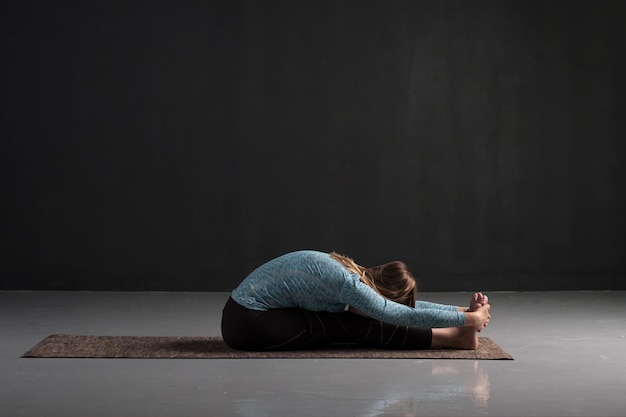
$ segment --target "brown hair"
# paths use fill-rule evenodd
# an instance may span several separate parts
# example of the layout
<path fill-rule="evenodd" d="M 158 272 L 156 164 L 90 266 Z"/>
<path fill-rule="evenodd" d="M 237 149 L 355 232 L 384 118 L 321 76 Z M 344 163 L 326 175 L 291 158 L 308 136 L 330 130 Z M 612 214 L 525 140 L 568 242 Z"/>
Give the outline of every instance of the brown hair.
<path fill-rule="evenodd" d="M 381 265 L 368 268 L 359 265 L 350 258 L 332 251 L 331 257 L 339 262 L 350 271 L 360 276 L 360 280 L 384 297 L 392 301 L 414 307 L 417 295 L 416 280 L 409 271 L 405 263 L 398 261 L 389 262 Z"/>

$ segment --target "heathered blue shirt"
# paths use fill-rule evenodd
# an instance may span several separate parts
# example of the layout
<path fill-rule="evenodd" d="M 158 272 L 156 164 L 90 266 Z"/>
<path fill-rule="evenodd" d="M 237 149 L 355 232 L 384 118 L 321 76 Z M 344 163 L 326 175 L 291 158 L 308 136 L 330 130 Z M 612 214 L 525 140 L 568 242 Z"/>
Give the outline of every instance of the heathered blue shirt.
<path fill-rule="evenodd" d="M 343 312 L 347 306 L 352 306 L 372 318 L 397 325 L 426 328 L 439 327 L 453 327 L 464 326 L 466 316 L 454 306 L 438 304 L 424 301 L 417 301 L 415 308 L 388 300 L 361 281 L 358 275 L 351 272 L 327 253 L 307 250 L 289 253 L 274 259 L 260 266 L 244 279 L 230 296 L 239 304 L 250 309 L 264 311 L 277 308 L 299 308 L 311 311 Z"/>

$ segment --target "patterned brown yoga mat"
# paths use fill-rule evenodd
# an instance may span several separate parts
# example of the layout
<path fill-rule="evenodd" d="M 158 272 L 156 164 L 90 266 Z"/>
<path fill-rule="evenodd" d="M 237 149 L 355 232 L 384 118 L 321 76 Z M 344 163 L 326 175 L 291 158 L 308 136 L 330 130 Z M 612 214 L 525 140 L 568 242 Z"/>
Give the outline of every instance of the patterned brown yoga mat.
<path fill-rule="evenodd" d="M 89 336 L 57 334 L 46 338 L 21 357 L 28 358 L 125 358 L 158 359 L 226 359 L 281 358 L 285 359 L 326 358 L 425 359 L 514 359 L 490 339 L 485 337 L 479 337 L 479 346 L 477 350 L 455 350 L 443 349 L 421 350 L 395 350 L 369 349 L 354 347 L 338 347 L 329 349 L 317 350 L 254 352 L 239 351 L 228 348 L 220 337 L 174 337 L 152 336 Z"/>

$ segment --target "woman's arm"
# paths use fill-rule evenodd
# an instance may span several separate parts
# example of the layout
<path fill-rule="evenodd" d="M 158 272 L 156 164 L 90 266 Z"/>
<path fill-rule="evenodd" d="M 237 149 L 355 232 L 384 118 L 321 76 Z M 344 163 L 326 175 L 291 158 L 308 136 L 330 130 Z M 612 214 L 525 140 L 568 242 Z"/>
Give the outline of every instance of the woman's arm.
<path fill-rule="evenodd" d="M 456 306 L 445 304 L 434 303 L 429 301 L 421 301 L 419 300 L 415 302 L 415 308 L 429 308 L 441 310 L 453 310 L 462 312 L 466 312 L 476 311 L 476 309 L 482 305 L 489 304 L 489 298 L 482 293 L 478 292 L 473 295 L 469 306 Z"/>
<path fill-rule="evenodd" d="M 434 309 L 438 310 L 459 311 L 466 311 L 459 308 L 462 308 L 453 305 L 449 305 L 437 303 L 426 301 L 417 300 L 415 306 L 416 309 Z"/>
<path fill-rule="evenodd" d="M 455 310 L 461 312 L 473 312 L 477 310 L 480 306 L 488 304 L 488 297 L 480 292 L 476 292 L 478 293 L 474 293 L 470 302 L 469 306 L 452 306 L 443 304 L 439 304 L 425 301 L 416 301 L 416 308 L 431 308 L 449 310 Z"/>
<path fill-rule="evenodd" d="M 386 322 L 404 326 L 428 328 L 439 327 L 458 327 L 466 325 L 466 313 L 457 311 L 456 307 L 451 305 L 449 309 L 429 308 L 414 308 L 401 304 L 393 302 L 383 297 L 365 284 L 357 280 L 350 280 L 345 283 L 341 292 L 341 302 L 349 305 L 352 312 L 357 311 L 369 317 Z"/>
<path fill-rule="evenodd" d="M 468 312 L 464 312 L 465 317 L 464 326 L 470 327 L 474 327 L 477 331 L 481 331 L 485 327 L 488 325 L 490 317 L 489 312 L 490 305 L 483 306 L 479 308 L 485 311 Z M 366 317 L 371 317 L 356 308 L 352 306 L 349 306 L 349 311 L 356 314 Z"/>
<path fill-rule="evenodd" d="M 476 311 L 458 311 L 457 307 L 453 306 L 449 309 L 425 308 L 414 308 L 388 300 L 368 286 L 357 279 L 346 281 L 342 289 L 340 297 L 342 302 L 350 306 L 351 311 L 382 321 L 403 326 L 432 328 L 471 326 L 479 331 L 488 324 L 490 318 L 489 311 L 490 307 L 488 304 L 477 307 Z"/>

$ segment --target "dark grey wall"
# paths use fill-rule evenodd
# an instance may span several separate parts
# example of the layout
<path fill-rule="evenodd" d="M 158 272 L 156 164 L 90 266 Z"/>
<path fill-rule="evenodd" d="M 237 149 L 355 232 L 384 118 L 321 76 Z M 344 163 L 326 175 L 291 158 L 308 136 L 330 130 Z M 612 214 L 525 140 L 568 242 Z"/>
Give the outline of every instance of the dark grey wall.
<path fill-rule="evenodd" d="M 256 265 L 284 252 L 304 248 L 341 251 L 365 265 L 403 258 L 420 278 L 423 290 L 484 290 L 626 289 L 626 203 L 624 194 L 626 62 L 626 2 L 620 1 L 197 1 L 51 2 L 40 0 L 2 6 L 2 184 L 1 289 L 230 290 Z"/>

